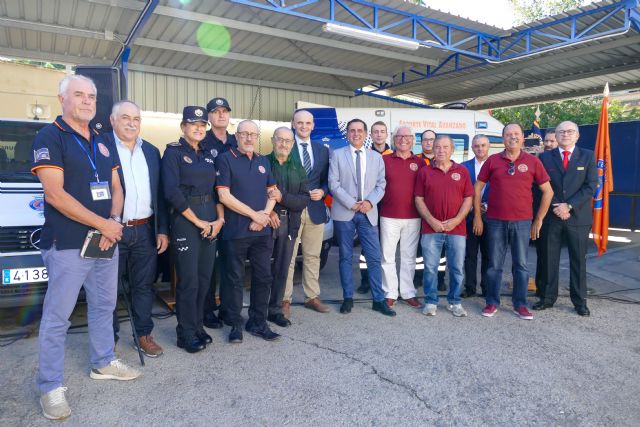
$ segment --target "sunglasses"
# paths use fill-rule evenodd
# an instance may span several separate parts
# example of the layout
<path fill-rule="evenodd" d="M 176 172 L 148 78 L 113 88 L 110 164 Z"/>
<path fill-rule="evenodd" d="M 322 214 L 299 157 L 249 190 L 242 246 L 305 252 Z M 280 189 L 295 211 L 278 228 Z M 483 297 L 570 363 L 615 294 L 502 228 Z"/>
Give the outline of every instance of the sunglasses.
<path fill-rule="evenodd" d="M 512 176 L 515 174 L 515 163 L 513 162 L 509 162 L 508 164 L 509 170 L 508 168 L 508 173 L 511 177 Z"/>

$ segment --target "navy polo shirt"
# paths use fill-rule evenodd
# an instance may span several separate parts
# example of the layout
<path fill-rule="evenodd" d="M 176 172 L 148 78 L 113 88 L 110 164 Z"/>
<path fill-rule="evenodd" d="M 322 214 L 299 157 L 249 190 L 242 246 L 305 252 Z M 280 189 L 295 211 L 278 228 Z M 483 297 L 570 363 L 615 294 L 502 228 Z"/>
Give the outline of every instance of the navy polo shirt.
<path fill-rule="evenodd" d="M 212 130 L 209 130 L 201 143 L 205 150 L 208 150 L 214 158 L 227 151 L 231 148 L 237 148 L 237 141 L 235 135 L 227 133 L 227 138 L 226 142 L 223 142 L 214 135 Z"/>
<path fill-rule="evenodd" d="M 94 201 L 90 189 L 90 183 L 97 181 L 89 157 L 94 161 L 100 181 L 107 182 L 111 190 L 112 172 L 120 166 L 115 154 L 115 147 L 95 131 L 91 131 L 91 141 L 88 141 L 74 130 L 58 116 L 55 121 L 42 129 L 35 138 L 32 145 L 33 153 L 33 161 L 32 174 L 42 168 L 54 168 L 63 171 L 64 181 L 63 187 L 66 192 L 77 200 L 87 209 L 104 218 L 110 218 L 112 203 L 111 199 Z M 41 234 L 40 249 L 50 249 L 54 243 L 57 250 L 81 249 L 90 227 L 68 218 L 47 202 L 45 197 L 45 206 L 44 213 L 45 221 Z M 95 159 L 93 147 L 95 145 Z"/>
<path fill-rule="evenodd" d="M 276 182 L 271 172 L 271 166 L 269 160 L 265 157 L 255 152 L 251 159 L 234 148 L 220 155 L 217 160 L 218 174 L 216 182 L 216 188 L 228 188 L 234 197 L 256 211 L 263 210 L 267 204 L 269 188 L 275 186 Z M 269 225 L 260 231 L 252 231 L 248 228 L 252 220 L 225 207 L 225 225 L 223 229 L 223 240 L 228 240 L 259 236 L 271 235 L 271 229 Z"/>
<path fill-rule="evenodd" d="M 183 137 L 177 142 L 167 144 L 162 160 L 162 176 L 164 193 L 166 198 L 175 210 L 181 213 L 190 207 L 188 197 L 211 195 L 217 204 L 217 198 L 214 191 L 216 179 L 216 170 L 215 159 L 209 150 L 205 149 L 202 142 L 198 145 L 198 150 L 194 150 Z"/>

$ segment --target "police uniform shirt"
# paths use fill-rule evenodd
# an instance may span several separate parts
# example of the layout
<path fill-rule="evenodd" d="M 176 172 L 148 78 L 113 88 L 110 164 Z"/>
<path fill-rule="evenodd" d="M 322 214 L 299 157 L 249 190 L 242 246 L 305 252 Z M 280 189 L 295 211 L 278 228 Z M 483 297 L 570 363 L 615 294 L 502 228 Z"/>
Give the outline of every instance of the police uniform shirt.
<path fill-rule="evenodd" d="M 203 149 L 208 150 L 214 158 L 227 151 L 231 148 L 237 148 L 237 141 L 235 135 L 227 133 L 227 138 L 226 142 L 222 142 L 221 140 L 216 137 L 212 130 L 207 131 L 204 139 L 201 143 Z"/>
<path fill-rule="evenodd" d="M 204 149 L 201 141 L 196 152 L 183 137 L 177 142 L 168 144 L 162 159 L 162 178 L 166 198 L 176 211 L 183 212 L 189 207 L 189 197 L 211 195 L 217 204 L 217 198 L 214 191 L 216 179 L 216 167 L 214 157 L 209 150 Z"/>
<path fill-rule="evenodd" d="M 216 182 L 216 188 L 228 188 L 234 197 L 256 211 L 265 210 L 268 198 L 267 192 L 269 188 L 275 186 L 276 182 L 272 174 L 269 159 L 254 152 L 251 159 L 234 148 L 220 155 L 217 160 L 218 174 Z M 223 239 L 228 240 L 267 235 L 271 235 L 271 230 L 268 226 L 259 231 L 252 231 L 248 228 L 252 220 L 250 218 L 225 208 L 225 225 L 223 229 Z"/>
<path fill-rule="evenodd" d="M 92 129 L 89 141 L 73 129 L 59 115 L 52 124 L 46 126 L 38 133 L 33 142 L 33 161 L 32 174 L 42 168 L 54 168 L 63 171 L 64 180 L 63 189 L 87 209 L 104 218 L 109 218 L 111 212 L 112 200 L 93 200 L 90 184 L 97 181 L 91 161 L 96 167 L 99 181 L 106 182 L 111 190 L 112 172 L 120 166 L 115 154 L 116 148 Z M 41 249 L 50 249 L 54 243 L 57 250 L 81 249 L 90 227 L 68 218 L 45 200 L 45 222 L 42 230 L 40 245 Z"/>

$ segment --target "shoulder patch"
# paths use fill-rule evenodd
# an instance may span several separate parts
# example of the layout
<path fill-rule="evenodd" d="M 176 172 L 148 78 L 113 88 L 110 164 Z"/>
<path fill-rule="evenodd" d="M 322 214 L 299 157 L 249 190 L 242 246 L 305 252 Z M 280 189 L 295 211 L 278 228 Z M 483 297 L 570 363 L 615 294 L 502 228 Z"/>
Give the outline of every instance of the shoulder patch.
<path fill-rule="evenodd" d="M 167 144 L 168 146 L 172 146 L 179 147 L 181 145 L 180 142 L 172 142 Z"/>
<path fill-rule="evenodd" d="M 38 161 L 45 160 L 50 160 L 50 156 L 48 148 L 41 148 L 37 150 L 34 150 L 34 162 L 37 163 Z"/>

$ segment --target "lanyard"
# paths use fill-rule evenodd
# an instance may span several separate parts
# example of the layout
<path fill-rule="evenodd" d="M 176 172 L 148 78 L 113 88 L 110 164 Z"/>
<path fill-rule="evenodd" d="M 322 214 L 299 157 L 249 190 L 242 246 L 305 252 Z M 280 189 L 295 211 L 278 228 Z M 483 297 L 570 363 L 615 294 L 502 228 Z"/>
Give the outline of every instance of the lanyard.
<path fill-rule="evenodd" d="M 82 143 L 77 137 L 74 133 L 73 136 L 76 141 L 82 150 L 87 156 L 88 158 L 94 173 L 96 180 L 96 182 L 99 182 L 99 178 L 98 171 L 96 165 L 96 164 L 87 151 Z M 91 144 L 93 148 L 93 153 L 95 161 L 97 162 L 97 157 L 96 146 L 93 135 L 91 138 Z"/>

